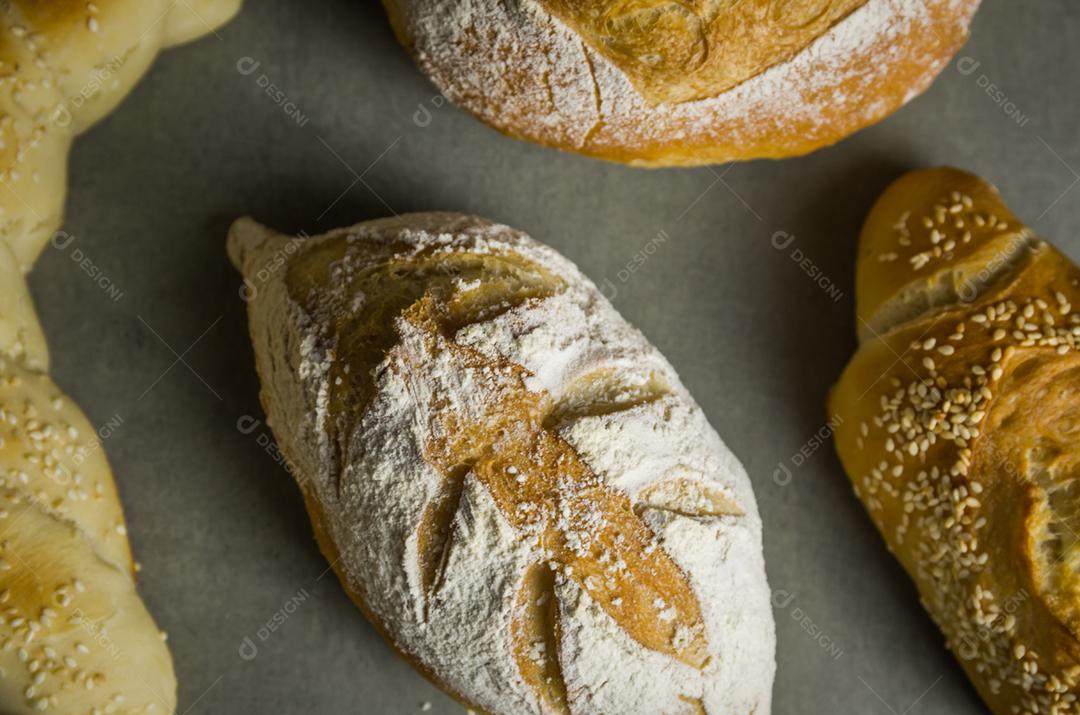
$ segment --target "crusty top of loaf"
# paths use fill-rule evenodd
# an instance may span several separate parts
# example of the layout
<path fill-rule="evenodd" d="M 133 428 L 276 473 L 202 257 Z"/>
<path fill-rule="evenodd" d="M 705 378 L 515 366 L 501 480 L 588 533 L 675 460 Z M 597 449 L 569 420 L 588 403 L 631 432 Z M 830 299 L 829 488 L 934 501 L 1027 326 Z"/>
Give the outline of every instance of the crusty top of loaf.
<path fill-rule="evenodd" d="M 276 433 L 341 555 L 339 573 L 401 650 L 465 701 L 490 712 L 768 712 L 773 668 L 773 628 L 760 546 L 760 524 L 748 479 L 663 358 L 566 259 L 513 229 L 463 215 L 421 214 L 367 223 L 304 242 L 292 242 L 245 221 L 233 228 L 230 250 L 250 282 L 253 333 L 266 407 Z"/>
<path fill-rule="evenodd" d="M 435 0 L 383 0 L 400 39 L 437 86 L 450 99 L 509 135 L 602 158 L 642 165 L 687 165 L 799 154 L 827 145 L 889 114 L 928 87 L 963 42 L 980 0 L 868 0 L 864 2 L 707 2 L 524 0 L 519 2 Z M 805 26 L 787 27 L 788 20 L 804 17 L 810 8 L 821 9 Z"/>
<path fill-rule="evenodd" d="M 685 3 L 668 0 L 540 0 L 541 4 L 577 32 L 598 52 L 618 67 L 650 103 L 677 102 L 713 97 L 772 66 L 786 61 L 867 0 L 751 0 L 733 3 L 720 0 L 697 0 Z"/>

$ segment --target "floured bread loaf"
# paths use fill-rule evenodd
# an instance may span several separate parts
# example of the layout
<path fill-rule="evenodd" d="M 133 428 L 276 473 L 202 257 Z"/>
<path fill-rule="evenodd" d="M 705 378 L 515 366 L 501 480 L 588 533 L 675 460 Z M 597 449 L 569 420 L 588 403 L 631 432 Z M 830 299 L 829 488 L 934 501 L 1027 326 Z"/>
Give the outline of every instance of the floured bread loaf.
<path fill-rule="evenodd" d="M 22 275 L 8 247 L 0 241 L 0 712 L 10 715 L 37 713 L 115 713 L 119 715 L 166 715 L 174 710 L 177 694 L 171 659 L 161 634 L 135 591 L 135 574 L 121 507 L 111 473 L 95 431 L 81 412 L 47 376 L 48 354 Z"/>
<path fill-rule="evenodd" d="M 160 49 L 209 32 L 235 14 L 241 0 L 25 0 L 10 0 L 0 3 L 0 183 L 0 237 L 10 245 L 23 271 L 28 269 L 61 222 L 65 196 L 68 151 L 73 137 L 103 117 L 132 89 Z"/>
<path fill-rule="evenodd" d="M 688 165 L 801 154 L 834 142 L 888 115 L 928 87 L 963 43 L 980 0 L 589 0 L 383 0 L 398 36 L 421 68 L 448 98 L 510 136 L 605 159 L 649 166 Z"/>
<path fill-rule="evenodd" d="M 402 654 L 464 703 L 490 713 L 768 713 L 774 669 L 774 629 L 761 549 L 761 526 L 749 481 L 664 358 L 625 321 L 569 261 L 519 232 L 481 219 L 451 214 L 417 214 L 362 224 L 303 241 L 287 238 L 246 219 L 233 225 L 229 253 L 246 278 L 252 335 L 267 416 L 305 496 L 321 547 L 356 603 Z"/>
<path fill-rule="evenodd" d="M 831 395 L 829 413 L 837 416 L 836 447 L 855 488 L 890 547 L 917 584 L 923 602 L 945 634 L 950 647 L 991 709 L 999 715 L 1066 715 L 1080 712 L 1080 293 L 1080 268 L 1052 246 L 1042 241 L 1007 208 L 997 190 L 978 177 L 953 169 L 934 169 L 907 174 L 887 190 L 868 217 L 860 244 L 857 285 L 861 345 Z"/>

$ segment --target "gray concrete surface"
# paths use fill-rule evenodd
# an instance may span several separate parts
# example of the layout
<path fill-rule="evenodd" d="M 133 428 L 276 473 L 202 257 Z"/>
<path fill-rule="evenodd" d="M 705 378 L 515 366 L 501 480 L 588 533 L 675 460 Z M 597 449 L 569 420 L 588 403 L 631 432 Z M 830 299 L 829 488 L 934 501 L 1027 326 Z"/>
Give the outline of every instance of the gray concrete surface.
<path fill-rule="evenodd" d="M 1080 101 L 1078 97 L 1080 6 L 1070 0 L 986 1 L 962 56 L 927 94 L 884 123 L 808 158 L 689 170 L 640 171 L 567 155 L 504 138 L 446 104 L 397 45 L 376 2 L 250 0 L 241 16 L 216 36 L 165 54 L 120 110 L 77 142 L 72 160 L 66 248 L 47 250 L 31 280 L 53 351 L 56 377 L 98 425 L 120 422 L 106 444 L 122 492 L 142 573 L 141 591 L 169 636 L 180 681 L 181 713 L 382 714 L 461 712 L 392 653 L 349 602 L 314 545 L 298 491 L 267 450 L 266 425 L 237 429 L 242 417 L 262 419 L 238 278 L 226 260 L 223 237 L 230 220 L 247 212 L 289 231 L 316 232 L 395 211 L 439 209 L 479 213 L 518 226 L 570 256 L 593 278 L 617 286 L 614 304 L 667 354 L 754 481 L 764 521 L 769 577 L 779 596 L 775 713 L 977 713 L 985 711 L 850 490 L 830 444 L 813 445 L 825 421 L 823 399 L 854 348 L 852 274 L 856 234 L 874 197 L 904 169 L 951 162 L 996 180 L 1016 211 L 1080 258 Z M 263 74 L 289 98 L 284 107 L 259 85 Z M 769 241 L 778 230 L 796 237 L 783 251 Z M 802 256 L 817 268 L 816 281 L 798 264 Z M 80 265 L 88 259 L 100 273 L 95 281 Z"/>

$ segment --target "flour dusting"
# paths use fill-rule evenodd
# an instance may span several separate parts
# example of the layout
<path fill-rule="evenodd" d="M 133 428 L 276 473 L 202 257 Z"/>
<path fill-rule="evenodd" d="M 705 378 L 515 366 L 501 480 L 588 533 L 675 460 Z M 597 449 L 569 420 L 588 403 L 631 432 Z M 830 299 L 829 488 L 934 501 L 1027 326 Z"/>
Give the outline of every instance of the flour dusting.
<path fill-rule="evenodd" d="M 941 46 L 963 37 L 980 0 L 869 0 L 792 57 L 713 97 L 688 102 L 650 104 L 619 68 L 585 44 L 580 35 L 546 10 L 537 0 L 394 0 L 418 63 L 448 98 L 509 133 L 537 141 L 590 152 L 623 150 L 648 156 L 673 144 L 685 145 L 688 159 L 713 160 L 725 146 L 732 156 L 758 145 L 766 156 L 777 154 L 776 141 L 807 147 L 836 140 L 838 128 L 846 134 L 879 119 L 925 89 L 949 61 Z M 901 88 L 889 87 L 901 62 L 906 74 Z"/>
<path fill-rule="evenodd" d="M 344 243 L 315 304 L 287 289 L 284 269 L 252 304 L 252 323 L 268 411 L 285 450 L 321 507 L 326 529 L 341 555 L 338 571 L 399 649 L 470 703 L 492 713 L 769 713 L 776 641 L 761 547 L 761 525 L 748 478 L 665 360 L 567 259 L 513 229 L 464 216 L 425 214 L 369 223 L 310 240 L 296 258 L 329 242 Z M 415 320 L 393 317 L 394 343 L 371 373 L 373 395 L 365 410 L 348 418 L 336 413 L 333 380 L 347 337 L 328 338 L 336 321 L 347 320 L 355 303 L 350 281 L 371 271 L 371 245 L 392 246 L 395 265 L 415 265 L 434 256 L 441 266 L 482 257 L 509 257 L 554 287 L 443 334 Z M 494 425 L 491 452 L 514 451 L 515 440 L 534 440 L 535 459 L 487 470 L 484 460 L 448 471 L 438 449 L 461 430 L 486 421 Z M 437 577 L 426 567 L 424 526 L 432 505 L 443 503 L 450 473 L 461 473 Z M 522 648 L 514 636 L 524 616 L 550 605 L 559 628 L 557 641 L 537 631 Z M 687 588 L 644 593 L 631 585 L 670 561 Z M 447 280 L 446 305 L 493 286 L 495 268 L 488 268 L 477 278 Z M 557 707 L 544 697 L 528 674 L 556 663 L 566 702 Z M 498 422 L 499 412 L 532 401 L 544 408 L 544 426 Z M 660 643 L 643 631 L 632 636 L 626 608 L 670 638 Z M 609 538 L 613 518 L 628 518 L 638 526 Z M 522 602 L 536 573 L 550 588 Z M 273 247 L 247 250 L 245 270 L 257 270 L 259 256 Z M 634 534 L 646 534 L 640 550 L 624 548 Z M 543 449 L 565 450 L 557 460 L 544 460 Z M 360 312 L 380 298 L 369 292 Z M 621 499 L 632 512 L 612 511 Z"/>

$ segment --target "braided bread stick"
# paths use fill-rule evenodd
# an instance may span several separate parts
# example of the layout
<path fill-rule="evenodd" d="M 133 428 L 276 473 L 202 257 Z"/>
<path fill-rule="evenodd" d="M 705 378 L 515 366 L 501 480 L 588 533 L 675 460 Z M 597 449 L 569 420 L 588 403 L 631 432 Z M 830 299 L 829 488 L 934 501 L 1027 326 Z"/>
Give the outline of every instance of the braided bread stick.
<path fill-rule="evenodd" d="M 176 688 L 171 659 L 161 634 L 135 591 L 135 571 L 127 538 L 124 517 L 108 463 L 93 428 L 78 408 L 49 380 L 47 349 L 21 272 L 10 250 L 0 241 L 0 711 L 13 715 L 43 712 L 166 715 L 175 708 Z"/>
<path fill-rule="evenodd" d="M 65 197 L 68 152 L 73 138 L 107 114 L 127 95 L 161 49 L 205 33 L 229 19 L 239 7 L 240 0 L 35 0 L 10 0 L 0 4 L 0 230 L 0 238 L 11 247 L 22 270 L 27 271 L 61 223 Z"/>

